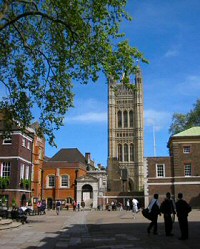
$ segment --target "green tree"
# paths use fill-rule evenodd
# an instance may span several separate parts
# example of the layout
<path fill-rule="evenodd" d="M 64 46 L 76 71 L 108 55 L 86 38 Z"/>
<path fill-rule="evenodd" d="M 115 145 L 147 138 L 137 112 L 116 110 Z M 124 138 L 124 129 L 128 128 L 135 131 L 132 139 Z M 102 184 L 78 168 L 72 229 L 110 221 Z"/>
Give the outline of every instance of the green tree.
<path fill-rule="evenodd" d="M 18 120 L 23 128 L 30 125 L 33 119 L 33 108 L 38 108 L 40 114 L 37 118 L 40 125 L 37 131 L 39 135 L 46 134 L 50 144 L 54 145 L 54 131 L 60 128 L 63 123 L 64 116 L 68 109 L 73 107 L 73 85 L 75 81 L 85 84 L 90 80 L 97 81 L 100 72 L 104 73 L 108 79 L 111 74 L 117 81 L 123 73 L 127 76 L 134 73 L 137 69 L 136 64 L 136 60 L 146 61 L 141 53 L 137 49 L 130 46 L 127 40 L 125 40 L 119 30 L 121 22 L 125 20 L 132 20 L 126 11 L 127 0 L 29 0 L 21 0 L 17 1 L 7 0 L 2 0 L 0 3 L 0 84 L 3 85 L 6 92 L 0 103 L 0 108 L 6 111 L 6 124 L 8 128 L 12 125 L 12 120 Z"/>
<path fill-rule="evenodd" d="M 194 126 L 200 126 L 200 99 L 198 99 L 194 105 L 194 107 L 190 112 L 186 114 L 174 113 L 172 119 L 172 123 L 169 129 L 170 134 L 173 135 L 178 133 L 186 129 L 188 129 Z"/>

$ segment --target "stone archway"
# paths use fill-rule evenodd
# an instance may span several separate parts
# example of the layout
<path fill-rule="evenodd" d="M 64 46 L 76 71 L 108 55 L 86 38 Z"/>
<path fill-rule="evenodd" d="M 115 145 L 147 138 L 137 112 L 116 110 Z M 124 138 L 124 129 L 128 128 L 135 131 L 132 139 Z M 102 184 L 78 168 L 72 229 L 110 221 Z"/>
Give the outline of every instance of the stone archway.
<path fill-rule="evenodd" d="M 93 188 L 90 184 L 86 184 L 82 186 L 82 199 L 81 197 L 82 201 L 86 202 L 85 203 L 86 208 L 87 207 L 91 207 L 91 206 L 93 202 Z"/>
<path fill-rule="evenodd" d="M 85 203 L 85 207 L 90 208 L 97 208 L 98 192 L 99 191 L 98 184 L 98 179 L 92 176 L 88 175 L 84 176 L 83 176 L 77 179 L 77 183 L 76 200 L 81 204 L 82 201 L 86 202 Z"/>

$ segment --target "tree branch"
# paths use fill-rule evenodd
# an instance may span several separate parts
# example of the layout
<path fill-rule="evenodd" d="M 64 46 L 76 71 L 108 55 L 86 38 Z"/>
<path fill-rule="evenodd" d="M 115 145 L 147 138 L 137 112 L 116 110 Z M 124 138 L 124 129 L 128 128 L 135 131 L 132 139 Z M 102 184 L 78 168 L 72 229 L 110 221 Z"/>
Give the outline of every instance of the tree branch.
<path fill-rule="evenodd" d="M 56 19 L 46 14 L 39 11 L 30 11 L 26 12 L 17 16 L 13 19 L 8 21 L 8 22 L 3 25 L 0 26 L 0 31 L 2 31 L 4 29 L 8 26 L 12 25 L 13 24 L 19 20 L 25 17 L 30 16 L 42 16 L 42 17 L 47 19 L 53 22 L 61 24 L 65 26 L 72 34 L 76 34 L 77 36 L 76 32 L 73 31 L 69 25 L 65 22 L 59 19 Z"/>

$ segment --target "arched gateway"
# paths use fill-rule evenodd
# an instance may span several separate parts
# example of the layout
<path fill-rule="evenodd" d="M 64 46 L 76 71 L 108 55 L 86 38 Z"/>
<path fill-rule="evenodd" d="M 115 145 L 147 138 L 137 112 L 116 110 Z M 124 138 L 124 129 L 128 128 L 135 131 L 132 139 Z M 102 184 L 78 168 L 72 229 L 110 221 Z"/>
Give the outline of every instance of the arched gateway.
<path fill-rule="evenodd" d="M 85 208 L 97 208 L 98 189 L 98 179 L 94 177 L 90 176 L 84 176 L 77 179 L 77 194 L 76 199 L 78 203 L 81 203 L 83 200 L 85 203 Z"/>

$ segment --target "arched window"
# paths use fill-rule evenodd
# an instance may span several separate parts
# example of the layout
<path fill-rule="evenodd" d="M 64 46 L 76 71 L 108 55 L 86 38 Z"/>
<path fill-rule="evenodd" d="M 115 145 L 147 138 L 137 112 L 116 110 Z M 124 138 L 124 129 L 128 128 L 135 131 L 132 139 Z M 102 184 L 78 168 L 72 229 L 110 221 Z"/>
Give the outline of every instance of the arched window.
<path fill-rule="evenodd" d="M 119 110 L 117 114 L 118 120 L 118 127 L 122 127 L 122 112 L 120 111 Z"/>
<path fill-rule="evenodd" d="M 129 113 L 129 126 L 132 127 L 133 127 L 133 113 L 132 109 Z"/>
<path fill-rule="evenodd" d="M 118 146 L 118 160 L 121 161 L 122 161 L 122 145 L 120 143 Z"/>
<path fill-rule="evenodd" d="M 132 144 L 130 144 L 130 161 L 134 161 L 134 145 Z"/>
<path fill-rule="evenodd" d="M 128 159 L 128 145 L 126 144 L 124 144 L 124 161 L 126 161 L 127 163 Z"/>
<path fill-rule="evenodd" d="M 128 116 L 127 111 L 124 111 L 124 127 L 127 128 L 128 126 Z"/>

